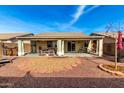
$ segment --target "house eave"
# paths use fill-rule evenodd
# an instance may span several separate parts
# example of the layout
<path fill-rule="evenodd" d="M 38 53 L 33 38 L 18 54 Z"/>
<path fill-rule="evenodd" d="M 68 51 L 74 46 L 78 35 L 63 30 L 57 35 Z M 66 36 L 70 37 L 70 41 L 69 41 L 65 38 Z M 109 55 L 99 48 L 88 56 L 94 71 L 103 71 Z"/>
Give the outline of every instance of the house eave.
<path fill-rule="evenodd" d="M 67 37 L 63 37 L 57 38 L 59 37 L 55 38 L 57 37 L 45 37 L 47 38 L 43 37 L 17 37 L 18 40 L 60 40 L 58 39 L 65 40 L 85 40 L 98 39 L 103 39 L 105 37 L 101 36 L 91 36 L 87 37 L 70 37 L 72 38 Z"/>

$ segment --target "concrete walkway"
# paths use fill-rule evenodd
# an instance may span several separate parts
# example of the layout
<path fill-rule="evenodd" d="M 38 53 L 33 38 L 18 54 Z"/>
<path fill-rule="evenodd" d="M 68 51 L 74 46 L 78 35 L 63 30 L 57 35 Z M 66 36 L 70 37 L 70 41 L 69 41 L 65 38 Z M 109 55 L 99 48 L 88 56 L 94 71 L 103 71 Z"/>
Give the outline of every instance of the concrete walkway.
<path fill-rule="evenodd" d="M 64 56 L 73 57 L 98 57 L 98 56 L 94 54 L 84 53 L 65 53 Z"/>
<path fill-rule="evenodd" d="M 64 53 L 64 56 L 67 57 L 98 57 L 98 56 L 94 54 L 84 53 Z M 38 53 L 33 53 L 35 54 L 28 54 L 24 56 L 29 57 L 39 57 L 37 56 L 42 57 L 44 56 L 39 56 Z M 56 56 L 58 57 L 57 54 Z"/>

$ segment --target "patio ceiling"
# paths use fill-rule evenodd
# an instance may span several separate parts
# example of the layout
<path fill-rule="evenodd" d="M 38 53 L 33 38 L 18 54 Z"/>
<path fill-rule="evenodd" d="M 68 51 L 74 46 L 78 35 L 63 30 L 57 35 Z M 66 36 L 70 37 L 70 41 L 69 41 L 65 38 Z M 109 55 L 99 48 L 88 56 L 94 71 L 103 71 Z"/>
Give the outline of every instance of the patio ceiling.
<path fill-rule="evenodd" d="M 31 36 L 33 37 L 17 37 L 17 39 L 24 40 L 60 40 L 58 39 L 65 40 L 89 40 L 93 39 L 91 40 L 96 39 L 94 40 L 98 39 L 102 39 L 104 37 L 102 36 L 82 36 L 68 37 L 69 36 L 61 37 L 62 36 L 58 37 L 42 37 L 44 36 L 40 37 L 36 36 L 38 37 L 34 36 Z"/>

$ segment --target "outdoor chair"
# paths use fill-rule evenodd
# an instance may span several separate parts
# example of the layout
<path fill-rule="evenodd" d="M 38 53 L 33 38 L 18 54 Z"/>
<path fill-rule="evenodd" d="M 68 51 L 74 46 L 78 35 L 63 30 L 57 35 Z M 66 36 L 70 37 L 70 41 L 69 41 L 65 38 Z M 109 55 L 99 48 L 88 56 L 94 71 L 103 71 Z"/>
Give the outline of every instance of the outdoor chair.
<path fill-rule="evenodd" d="M 41 55 L 42 47 L 39 46 L 39 52 L 38 50 L 39 55 Z"/>
<path fill-rule="evenodd" d="M 78 51 L 78 53 L 83 53 L 83 48 L 80 48 Z"/>
<path fill-rule="evenodd" d="M 43 56 L 47 54 L 45 50 L 40 50 L 40 56 Z"/>
<path fill-rule="evenodd" d="M 55 56 L 55 53 L 54 49 L 50 49 L 49 51 L 48 49 L 48 55 L 51 56 Z"/>
<path fill-rule="evenodd" d="M 80 48 L 78 51 L 78 53 L 87 53 L 87 48 Z"/>

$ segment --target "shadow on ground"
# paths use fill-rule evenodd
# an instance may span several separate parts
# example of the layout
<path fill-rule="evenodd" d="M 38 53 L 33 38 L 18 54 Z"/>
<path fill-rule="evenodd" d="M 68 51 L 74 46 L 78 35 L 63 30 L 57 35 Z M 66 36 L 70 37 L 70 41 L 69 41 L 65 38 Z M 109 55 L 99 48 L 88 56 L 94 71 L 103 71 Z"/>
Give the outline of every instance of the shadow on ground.
<path fill-rule="evenodd" d="M 5 88 L 123 88 L 124 86 L 124 78 L 92 78 L 70 77 L 33 77 L 29 74 L 31 73 L 25 73 L 27 74 L 23 77 L 0 77 L 0 87 Z"/>

